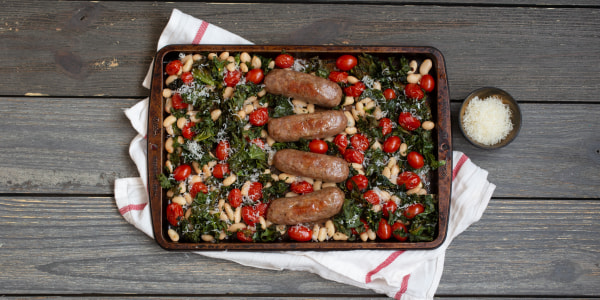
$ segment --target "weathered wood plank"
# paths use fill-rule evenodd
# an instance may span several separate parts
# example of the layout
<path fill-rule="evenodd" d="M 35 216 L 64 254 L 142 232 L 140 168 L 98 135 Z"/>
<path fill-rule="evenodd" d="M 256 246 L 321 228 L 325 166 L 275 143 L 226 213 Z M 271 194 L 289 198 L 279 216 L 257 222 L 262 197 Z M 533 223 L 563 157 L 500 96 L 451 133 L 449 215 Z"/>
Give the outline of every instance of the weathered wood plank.
<path fill-rule="evenodd" d="M 0 48 L 0 90 L 3 95 L 45 94 L 55 96 L 90 96 L 94 95 L 142 97 L 149 93 L 140 85 L 155 50 L 156 41 L 168 19 L 171 9 L 176 8 L 241 35 L 258 44 L 411 45 L 427 45 L 439 48 L 446 57 L 452 99 L 461 99 L 477 87 L 491 85 L 509 89 L 518 100 L 537 101 L 598 101 L 600 68 L 599 9 L 591 8 L 561 7 L 550 9 L 544 7 L 399 5 L 327 4 L 260 4 L 141 2 L 85 2 L 77 1 L 32 3 L 28 1 L 5 0 L 0 15 L 0 32 L 3 42 Z M 269 11 L 269 23 L 259 17 Z"/>
<path fill-rule="evenodd" d="M 115 178 L 139 176 L 128 152 L 129 144 L 136 134 L 123 113 L 123 109 L 130 107 L 140 100 L 132 99 L 63 99 L 41 98 L 2 98 L 0 108 L 0 143 L 2 150 L 0 154 L 0 191 L 4 193 L 18 192 L 27 193 L 62 193 L 111 194 Z"/>
<path fill-rule="evenodd" d="M 136 103 L 137 99 L 23 98 L 0 98 L 0 144 L 4 150 L 0 154 L 0 193 L 33 193 L 106 194 L 112 193 L 114 178 L 138 176 L 137 170 L 129 157 L 128 150 L 129 144 L 135 133 L 122 111 Z M 596 120 L 600 112 L 600 104 L 521 104 L 523 112 L 523 126 L 520 134 L 514 142 L 505 148 L 493 151 L 483 151 L 468 144 L 457 127 L 457 119 L 453 120 L 454 149 L 465 152 L 475 163 L 490 172 L 489 180 L 498 186 L 495 197 L 552 197 L 575 198 L 600 198 L 599 182 L 600 148 L 600 123 Z M 453 115 L 457 115 L 459 103 L 452 103 Z M 42 113 L 35 109 L 41 102 L 44 108 Z"/>
<path fill-rule="evenodd" d="M 184 295 L 277 295 L 297 296 L 304 295 L 343 295 L 377 297 L 372 292 L 324 280 L 315 275 L 303 272 L 273 271 L 251 268 L 225 261 L 209 259 L 190 253 L 166 251 L 120 217 L 112 199 L 108 197 L 0 197 L 0 266 L 0 294 L 25 295 L 30 294 L 53 295 L 101 294 Z M 453 241 L 447 253 L 445 267 L 438 294 L 448 296 L 536 295 L 541 296 L 600 296 L 597 284 L 600 279 L 600 202 L 591 200 L 569 201 L 541 200 L 534 201 L 493 199 L 482 219 Z"/>

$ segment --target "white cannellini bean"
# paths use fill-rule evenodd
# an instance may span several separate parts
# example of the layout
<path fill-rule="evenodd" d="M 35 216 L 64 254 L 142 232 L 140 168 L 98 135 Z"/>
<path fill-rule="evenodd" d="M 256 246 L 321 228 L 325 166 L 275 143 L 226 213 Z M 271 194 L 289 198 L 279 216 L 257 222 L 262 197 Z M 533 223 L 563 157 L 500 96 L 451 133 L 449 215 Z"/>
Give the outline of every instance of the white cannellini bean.
<path fill-rule="evenodd" d="M 226 65 L 226 69 L 231 72 L 235 71 L 236 69 L 236 64 L 232 62 L 230 62 L 230 63 Z"/>
<path fill-rule="evenodd" d="M 198 162 L 194 161 L 193 163 L 192 161 L 192 166 L 194 170 L 194 171 L 196 174 L 200 174 L 202 171 L 200 166 Z"/>
<path fill-rule="evenodd" d="M 406 192 L 407 195 L 417 194 L 421 188 L 420 187 L 416 187 L 407 191 Z"/>
<path fill-rule="evenodd" d="M 187 205 L 191 205 L 193 201 L 193 200 L 190 194 L 189 193 L 185 193 L 184 195 L 184 199 L 185 199 Z"/>
<path fill-rule="evenodd" d="M 345 130 L 346 133 L 350 135 L 358 133 L 357 132 L 357 128 L 355 127 L 347 127 Z"/>
<path fill-rule="evenodd" d="M 198 54 L 194 54 L 192 57 L 193 61 L 197 61 L 201 59 L 202 59 L 202 55 Z"/>
<path fill-rule="evenodd" d="M 259 97 L 262 97 L 266 95 L 266 91 L 267 90 L 263 89 L 257 93 L 258 98 Z"/>
<path fill-rule="evenodd" d="M 322 189 L 330 187 L 336 187 L 336 183 L 332 182 L 328 182 L 326 183 L 322 183 Z"/>
<path fill-rule="evenodd" d="M 247 226 L 243 223 L 235 223 L 231 225 L 230 225 L 227 230 L 230 232 L 235 232 L 239 230 L 247 228 L 245 227 Z"/>
<path fill-rule="evenodd" d="M 359 79 L 354 76 L 351 75 L 347 77 L 347 80 L 349 84 L 354 84 L 360 81 L 359 80 Z"/>
<path fill-rule="evenodd" d="M 171 127 L 177 120 L 177 119 L 174 115 L 170 115 L 164 119 L 163 124 L 164 127 Z"/>
<path fill-rule="evenodd" d="M 367 232 L 364 232 L 360 234 L 360 239 L 364 242 L 366 242 L 368 240 L 368 236 Z"/>
<path fill-rule="evenodd" d="M 351 113 L 352 112 L 346 111 L 344 111 L 344 113 L 347 119 L 347 127 L 353 127 L 355 126 L 355 122 L 354 118 Z"/>
<path fill-rule="evenodd" d="M 166 86 L 170 85 L 173 81 L 174 81 L 179 77 L 176 75 L 170 75 L 170 76 L 166 78 L 165 83 Z"/>
<path fill-rule="evenodd" d="M 241 206 L 239 206 L 235 209 L 234 214 L 234 218 L 233 222 L 236 223 L 240 223 L 242 218 L 241 215 Z"/>
<path fill-rule="evenodd" d="M 165 168 L 169 171 L 167 172 L 172 173 L 174 169 L 172 162 L 169 160 L 168 159 L 165 163 Z"/>
<path fill-rule="evenodd" d="M 187 123 L 187 118 L 183 117 L 179 117 L 181 118 L 177 119 L 177 126 L 179 129 L 183 129 L 183 128 Z"/>
<path fill-rule="evenodd" d="M 293 105 L 296 106 L 302 107 L 306 107 L 308 103 L 305 101 L 297 99 L 293 99 L 292 102 Z"/>
<path fill-rule="evenodd" d="M 424 75 L 428 74 L 432 67 L 432 63 L 431 59 L 425 59 L 421 64 L 419 71 L 420 75 Z"/>
<path fill-rule="evenodd" d="M 162 94 L 165 99 L 167 98 L 171 98 L 172 94 L 172 90 L 168 88 L 164 88 L 166 89 L 163 89 Z"/>
<path fill-rule="evenodd" d="M 391 177 L 394 177 L 398 175 L 400 170 L 399 166 L 398 165 L 394 165 L 391 169 Z"/>
<path fill-rule="evenodd" d="M 407 75 L 407 82 L 410 83 L 418 83 L 420 80 L 422 76 L 421 74 L 413 73 L 415 74 L 411 74 Z"/>
<path fill-rule="evenodd" d="M 244 111 L 247 115 L 253 112 L 254 110 L 254 106 L 252 104 L 248 104 L 246 105 L 245 105 L 243 109 Z"/>
<path fill-rule="evenodd" d="M 267 226 L 266 221 L 263 216 L 259 216 L 259 224 L 261 225 L 262 229 L 267 229 Z"/>
<path fill-rule="evenodd" d="M 418 64 L 416 60 L 411 60 L 409 63 L 409 65 L 411 69 L 411 70 L 406 73 L 408 74 L 412 74 L 416 72 L 417 70 Z"/>
<path fill-rule="evenodd" d="M 241 195 L 244 196 L 248 196 L 248 193 L 252 183 L 249 180 L 245 182 L 241 188 Z"/>
<path fill-rule="evenodd" d="M 336 240 L 347 240 L 348 238 L 348 236 L 343 233 L 339 232 L 337 232 L 333 235 L 333 239 Z"/>
<path fill-rule="evenodd" d="M 380 143 L 377 141 L 375 141 L 371 147 L 373 149 L 380 149 L 382 148 Z"/>
<path fill-rule="evenodd" d="M 295 197 L 299 195 L 300 194 L 298 194 L 294 192 L 287 192 L 285 195 L 286 198 L 291 197 Z"/>
<path fill-rule="evenodd" d="M 327 220 L 325 224 L 325 226 L 327 230 L 327 235 L 331 237 L 335 234 L 335 227 L 332 221 L 331 220 Z"/>
<path fill-rule="evenodd" d="M 176 231 L 172 229 L 168 229 L 168 235 L 169 237 L 173 242 L 177 242 L 179 239 L 179 235 Z"/>
<path fill-rule="evenodd" d="M 402 143 L 399 148 L 399 151 L 400 155 L 404 157 L 407 156 L 407 151 L 408 145 L 406 143 Z"/>
<path fill-rule="evenodd" d="M 166 113 L 170 113 L 171 112 L 172 104 L 172 99 L 170 98 L 168 98 L 165 103 L 164 109 Z"/>
<path fill-rule="evenodd" d="M 317 224 L 314 224 L 314 225 L 312 229 L 312 240 L 314 241 L 318 241 L 318 235 L 320 228 L 321 227 Z"/>
<path fill-rule="evenodd" d="M 249 62 L 251 61 L 251 57 L 248 52 L 242 52 L 240 55 L 240 61 L 244 63 Z"/>
<path fill-rule="evenodd" d="M 214 122 L 215 121 L 221 116 L 222 112 L 220 109 L 216 109 L 212 111 L 211 110 L 210 116 L 211 114 L 211 118 Z"/>
<path fill-rule="evenodd" d="M 426 121 L 422 123 L 422 127 L 424 130 L 428 130 L 428 131 L 433 129 L 435 127 L 435 123 L 434 123 L 431 121 Z"/>
<path fill-rule="evenodd" d="M 318 234 L 317 236 L 317 240 L 320 242 L 322 242 L 327 239 L 327 229 L 323 227 L 324 228 L 319 228 Z"/>
<path fill-rule="evenodd" d="M 372 101 L 368 103 L 364 106 L 364 110 L 369 110 L 375 107 L 376 105 L 377 104 L 373 101 Z"/>
<path fill-rule="evenodd" d="M 370 228 L 367 232 L 369 240 L 375 240 L 377 237 L 375 232 L 371 229 Z"/>
<path fill-rule="evenodd" d="M 354 97 L 350 96 L 345 96 L 343 106 L 351 105 L 353 104 L 355 100 L 354 101 Z"/>
<path fill-rule="evenodd" d="M 235 215 L 233 210 L 229 204 L 227 203 L 225 204 L 224 205 L 224 210 L 227 215 L 227 216 L 230 221 L 234 221 Z"/>
<path fill-rule="evenodd" d="M 382 171 L 382 175 L 389 179 L 391 176 L 391 170 L 390 168 L 386 166 Z"/>
<path fill-rule="evenodd" d="M 214 237 L 212 235 L 204 234 L 202 236 L 201 234 L 201 239 L 206 242 L 210 242 L 214 241 Z"/>
<path fill-rule="evenodd" d="M 313 188 L 316 192 L 316 190 L 321 190 L 322 188 L 322 181 L 320 180 L 315 180 L 314 185 L 313 183 Z"/>
<path fill-rule="evenodd" d="M 171 201 L 174 203 L 178 204 L 182 206 L 186 205 L 187 204 L 184 197 L 180 196 L 177 196 L 173 197 Z"/>
<path fill-rule="evenodd" d="M 373 87 L 372 88 L 376 90 L 381 90 L 381 83 L 378 81 L 377 81 L 373 83 Z"/>
<path fill-rule="evenodd" d="M 174 152 L 174 148 L 173 144 L 174 142 L 172 137 L 169 137 L 165 142 L 165 149 L 168 153 L 172 153 Z"/>
<path fill-rule="evenodd" d="M 387 167 L 391 168 L 390 169 L 395 165 L 396 165 L 397 161 L 395 157 L 391 157 L 388 162 Z"/>
<path fill-rule="evenodd" d="M 182 68 L 182 71 L 185 72 L 190 72 L 192 68 L 193 60 L 191 55 L 189 55 L 185 58 L 189 57 L 189 59 L 187 59 Z"/>
<path fill-rule="evenodd" d="M 240 71 L 243 73 L 247 73 L 249 70 L 249 68 L 247 64 L 245 63 L 241 63 L 240 66 Z"/>
<path fill-rule="evenodd" d="M 209 60 L 212 60 L 217 57 L 217 54 L 215 53 L 209 53 L 207 57 L 208 57 Z"/>
<path fill-rule="evenodd" d="M 223 98 L 225 99 L 230 99 L 234 92 L 234 88 L 229 86 L 225 88 L 223 92 Z"/>
<path fill-rule="evenodd" d="M 225 51 L 226 52 L 222 52 L 219 56 L 220 61 L 221 60 L 225 60 L 230 56 L 229 52 Z"/>
<path fill-rule="evenodd" d="M 305 181 L 312 185 L 314 185 L 315 180 L 312 178 L 303 176 L 301 177 L 300 178 L 301 181 Z"/>
<path fill-rule="evenodd" d="M 310 102 L 307 106 L 308 113 L 314 113 L 315 111 L 315 105 L 311 103 Z"/>
<path fill-rule="evenodd" d="M 251 64 L 254 70 L 255 69 L 261 68 L 262 64 L 260 58 L 256 56 L 253 56 L 252 61 L 251 59 Z"/>
<path fill-rule="evenodd" d="M 230 176 L 223 180 L 223 185 L 225 186 L 229 186 L 235 182 L 237 177 L 236 176 L 235 174 L 231 174 Z"/>

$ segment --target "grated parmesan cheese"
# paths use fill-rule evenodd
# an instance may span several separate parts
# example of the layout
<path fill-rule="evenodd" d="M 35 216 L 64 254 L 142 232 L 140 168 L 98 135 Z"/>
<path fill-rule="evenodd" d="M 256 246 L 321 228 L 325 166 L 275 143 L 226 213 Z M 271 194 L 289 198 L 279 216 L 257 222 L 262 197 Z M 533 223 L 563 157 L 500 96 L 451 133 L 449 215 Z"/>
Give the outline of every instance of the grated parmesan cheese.
<path fill-rule="evenodd" d="M 507 136 L 512 129 L 513 125 L 510 119 L 511 113 L 508 106 L 502 103 L 501 99 L 496 96 L 491 96 L 482 100 L 478 97 L 473 98 L 469 103 L 465 110 L 462 120 L 465 133 L 474 140 L 485 145 L 492 145 L 498 143 Z"/>

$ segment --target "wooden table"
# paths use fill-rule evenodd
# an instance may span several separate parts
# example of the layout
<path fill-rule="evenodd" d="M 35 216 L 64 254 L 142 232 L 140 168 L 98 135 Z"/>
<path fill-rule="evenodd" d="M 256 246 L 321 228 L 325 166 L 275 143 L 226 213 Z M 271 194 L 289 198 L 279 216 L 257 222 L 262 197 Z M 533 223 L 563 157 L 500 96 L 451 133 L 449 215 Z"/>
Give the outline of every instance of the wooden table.
<path fill-rule="evenodd" d="M 128 154 L 129 141 L 136 135 L 122 111 L 150 94 L 141 84 L 156 49 L 156 42 L 174 7 L 238 34 L 258 44 L 412 45 L 437 47 L 445 55 L 452 101 L 454 149 L 465 152 L 476 164 L 490 171 L 489 180 L 498 186 L 483 218 L 454 240 L 447 252 L 444 272 L 437 294 L 441 298 L 600 297 L 600 28 L 600 4 L 596 1 L 521 0 L 419 2 L 405 1 L 337 1 L 302 4 L 297 0 L 287 4 L 263 3 L 222 3 L 106 1 L 59 1 L 5 0 L 0 2 L 0 198 L 0 294 L 14 298 L 67 296 L 78 297 L 163 297 L 170 296 L 261 299 L 298 299 L 307 297 L 319 299 L 382 298 L 371 291 L 331 282 L 310 273 L 256 269 L 186 253 L 166 251 L 119 216 L 113 196 L 114 179 L 139 176 Z M 468 144 L 456 126 L 456 112 L 469 91 L 485 86 L 495 86 L 510 92 L 521 104 L 524 125 L 518 138 L 508 147 L 494 151 L 480 150 Z"/>

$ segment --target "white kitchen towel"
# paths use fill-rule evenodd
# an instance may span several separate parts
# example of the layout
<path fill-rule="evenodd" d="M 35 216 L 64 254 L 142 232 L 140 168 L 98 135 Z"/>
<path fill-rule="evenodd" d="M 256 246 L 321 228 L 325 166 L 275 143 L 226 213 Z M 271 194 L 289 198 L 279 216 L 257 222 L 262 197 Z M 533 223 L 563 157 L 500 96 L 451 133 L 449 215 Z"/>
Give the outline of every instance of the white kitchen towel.
<path fill-rule="evenodd" d="M 379 250 L 325 251 L 244 252 L 211 251 L 194 253 L 210 257 L 229 260 L 248 266 L 276 270 L 291 270 L 312 272 L 327 279 L 375 291 L 397 299 L 409 300 L 416 299 L 432 299 L 438 286 L 443 270 L 445 252 L 451 241 L 471 224 L 479 220 L 485 210 L 495 188 L 487 179 L 488 172 L 478 167 L 463 153 L 454 151 L 453 156 L 453 174 L 451 208 L 447 238 L 439 248 L 431 250 L 413 250 L 407 251 Z M 116 179 L 115 184 L 115 197 L 117 206 L 122 216 L 129 222 L 149 236 L 153 237 L 147 191 L 146 140 L 145 141 L 148 99 L 144 99 L 124 112 L 138 134 L 131 143 L 129 151 L 141 177 Z M 158 49 L 169 44 L 251 44 L 247 40 L 211 24 L 183 13 L 175 9 L 159 40 Z M 145 79 L 144 86 L 149 87 L 149 78 Z"/>

